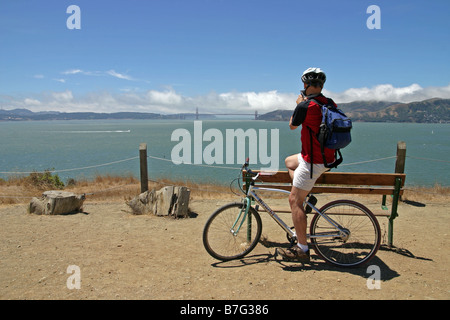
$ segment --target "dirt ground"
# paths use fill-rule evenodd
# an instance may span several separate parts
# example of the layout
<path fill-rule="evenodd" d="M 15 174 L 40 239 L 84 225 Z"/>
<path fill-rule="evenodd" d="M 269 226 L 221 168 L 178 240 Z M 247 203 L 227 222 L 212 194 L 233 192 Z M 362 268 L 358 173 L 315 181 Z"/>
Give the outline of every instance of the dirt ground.
<path fill-rule="evenodd" d="M 313 253 L 311 263 L 306 265 L 283 261 L 274 255 L 277 246 L 286 243 L 285 235 L 276 223 L 263 213 L 263 236 L 268 240 L 264 246 L 261 242 L 245 259 L 228 262 L 218 262 L 208 255 L 202 244 L 202 230 L 207 218 L 215 209 L 230 201 L 223 199 L 194 199 L 190 201 L 191 217 L 177 220 L 167 217 L 159 217 L 148 215 L 134 216 L 124 201 L 108 202 L 97 202 L 87 199 L 82 213 L 53 216 L 40 216 L 27 213 L 27 204 L 0 205 L 0 299 L 113 299 L 216 300 L 363 299 L 439 299 L 450 299 L 449 269 L 449 205 L 447 201 L 424 203 L 409 201 L 400 204 L 394 227 L 394 248 L 387 248 L 387 218 L 379 217 L 384 243 L 377 255 L 369 264 L 379 266 L 381 279 L 379 288 L 368 288 L 368 278 L 374 273 L 365 266 L 354 269 L 343 269 L 327 265 Z M 68 267 L 74 265 L 80 268 L 80 288 L 68 289 L 67 281 L 74 274 Z M 378 213 L 380 198 L 362 198 L 358 200 Z M 334 197 L 319 195 L 319 204 L 324 204 Z M 290 214 L 281 215 L 290 222 Z"/>

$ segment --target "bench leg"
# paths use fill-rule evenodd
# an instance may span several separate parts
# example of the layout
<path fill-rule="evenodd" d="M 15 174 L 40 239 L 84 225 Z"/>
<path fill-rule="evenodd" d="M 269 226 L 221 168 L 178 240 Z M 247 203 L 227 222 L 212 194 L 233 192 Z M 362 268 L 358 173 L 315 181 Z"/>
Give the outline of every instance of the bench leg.
<path fill-rule="evenodd" d="M 400 198 L 401 179 L 397 177 L 396 181 L 395 186 L 391 211 L 391 214 L 389 218 L 388 240 L 388 246 L 391 247 L 393 246 L 393 226 L 394 220 L 398 215 L 397 209 L 398 207 L 398 202 Z"/>
<path fill-rule="evenodd" d="M 393 218 L 389 218 L 388 233 L 388 246 L 391 247 L 393 246 L 393 228 L 394 220 Z"/>
<path fill-rule="evenodd" d="M 382 204 L 381 206 L 382 210 L 388 210 L 388 207 L 386 205 L 386 195 L 383 195 L 382 198 Z"/>

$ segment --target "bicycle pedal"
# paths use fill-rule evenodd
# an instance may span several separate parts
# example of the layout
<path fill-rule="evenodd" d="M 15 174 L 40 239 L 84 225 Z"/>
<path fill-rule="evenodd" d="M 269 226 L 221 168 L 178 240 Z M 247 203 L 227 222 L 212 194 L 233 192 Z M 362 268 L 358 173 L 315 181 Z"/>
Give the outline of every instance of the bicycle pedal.
<path fill-rule="evenodd" d="M 317 204 L 317 198 L 312 195 L 311 195 L 308 200 L 308 203 L 314 206 Z M 305 213 L 311 213 L 312 211 L 312 207 L 311 207 L 307 204 L 305 209 Z"/>

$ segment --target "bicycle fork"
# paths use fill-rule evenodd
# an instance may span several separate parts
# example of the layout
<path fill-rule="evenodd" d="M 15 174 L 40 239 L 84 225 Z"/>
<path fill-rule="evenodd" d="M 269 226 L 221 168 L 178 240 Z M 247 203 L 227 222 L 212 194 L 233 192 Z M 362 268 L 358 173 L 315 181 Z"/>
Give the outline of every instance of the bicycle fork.
<path fill-rule="evenodd" d="M 237 217 L 230 230 L 230 231 L 235 237 L 238 234 L 246 218 L 248 219 L 248 238 L 250 237 L 251 227 L 251 215 L 248 214 L 249 209 L 251 205 L 251 199 L 247 197 L 245 199 L 244 197 L 243 207 L 241 208 L 239 213 Z"/>

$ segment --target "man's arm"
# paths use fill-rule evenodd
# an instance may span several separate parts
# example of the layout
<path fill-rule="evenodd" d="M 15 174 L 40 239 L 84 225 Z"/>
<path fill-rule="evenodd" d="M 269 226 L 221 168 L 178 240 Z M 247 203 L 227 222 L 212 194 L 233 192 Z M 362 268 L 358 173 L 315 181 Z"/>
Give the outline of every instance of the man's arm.
<path fill-rule="evenodd" d="M 299 95 L 296 102 L 297 106 L 293 114 L 290 119 L 289 124 L 289 126 L 291 130 L 295 130 L 300 124 L 302 124 L 306 116 L 307 111 L 309 103 L 306 98 L 302 95 Z"/>
<path fill-rule="evenodd" d="M 289 122 L 289 126 L 291 130 L 295 130 L 298 126 L 296 126 L 292 125 L 292 121 L 293 117 L 292 115 Z"/>

